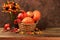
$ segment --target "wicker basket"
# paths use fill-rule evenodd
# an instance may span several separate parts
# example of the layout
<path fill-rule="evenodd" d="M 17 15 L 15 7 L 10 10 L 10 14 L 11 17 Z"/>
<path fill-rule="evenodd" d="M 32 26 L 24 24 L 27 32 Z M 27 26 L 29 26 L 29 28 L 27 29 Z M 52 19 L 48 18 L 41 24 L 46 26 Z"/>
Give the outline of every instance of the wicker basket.
<path fill-rule="evenodd" d="M 31 24 L 20 23 L 18 24 L 19 26 L 20 31 L 34 31 L 35 27 L 36 29 L 36 24 L 35 23 Z"/>

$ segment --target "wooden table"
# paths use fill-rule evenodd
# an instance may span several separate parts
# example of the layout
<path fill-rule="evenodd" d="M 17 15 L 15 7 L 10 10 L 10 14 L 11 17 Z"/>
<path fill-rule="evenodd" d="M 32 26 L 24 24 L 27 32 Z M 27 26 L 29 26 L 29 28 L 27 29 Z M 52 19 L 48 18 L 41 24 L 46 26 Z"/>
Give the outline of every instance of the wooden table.
<path fill-rule="evenodd" d="M 60 40 L 60 37 L 53 37 L 49 36 L 51 37 L 44 36 L 46 37 L 42 36 L 36 36 L 26 35 L 22 35 L 15 33 L 11 32 L 7 31 L 9 32 L 4 32 L 0 31 L 0 40 Z"/>

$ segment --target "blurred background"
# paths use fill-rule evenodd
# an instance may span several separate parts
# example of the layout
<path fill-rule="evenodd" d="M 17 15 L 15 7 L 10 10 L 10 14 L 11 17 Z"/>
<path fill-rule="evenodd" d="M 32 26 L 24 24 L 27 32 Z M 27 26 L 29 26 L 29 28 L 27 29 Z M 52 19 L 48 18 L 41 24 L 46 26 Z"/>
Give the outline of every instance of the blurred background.
<path fill-rule="evenodd" d="M 18 3 L 23 10 L 27 11 L 31 10 L 29 11 L 38 10 L 41 12 L 42 16 L 41 20 L 39 21 L 36 27 L 37 27 L 42 30 L 47 29 L 45 28 L 50 28 L 54 27 L 52 28 L 59 27 L 60 27 L 60 0 L 13 0 Z M 5 13 L 2 13 L 2 7 L 3 3 L 7 1 L 8 0 L 0 0 L 0 27 L 4 27 L 2 26 L 6 23 L 11 23 L 10 18 L 8 15 L 10 14 L 6 13 L 8 14 Z M 10 1 L 11 1 L 12 0 L 10 0 Z"/>

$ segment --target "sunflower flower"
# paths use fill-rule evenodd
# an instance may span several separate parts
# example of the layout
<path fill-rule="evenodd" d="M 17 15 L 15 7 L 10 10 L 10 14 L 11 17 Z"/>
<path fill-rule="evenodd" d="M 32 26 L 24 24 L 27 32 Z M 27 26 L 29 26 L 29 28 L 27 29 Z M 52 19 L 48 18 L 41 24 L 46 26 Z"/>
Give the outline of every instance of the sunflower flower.
<path fill-rule="evenodd" d="M 6 12 L 18 12 L 16 11 L 20 10 L 20 6 L 16 3 L 12 2 L 7 2 L 7 5 L 5 2 L 3 6 L 3 11 Z"/>

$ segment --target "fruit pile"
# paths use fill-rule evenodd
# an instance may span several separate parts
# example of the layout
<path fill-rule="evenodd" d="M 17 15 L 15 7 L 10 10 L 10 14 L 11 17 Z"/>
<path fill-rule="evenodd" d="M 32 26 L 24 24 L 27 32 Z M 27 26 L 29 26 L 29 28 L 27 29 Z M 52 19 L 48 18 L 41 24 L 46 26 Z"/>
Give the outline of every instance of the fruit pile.
<path fill-rule="evenodd" d="M 33 11 L 32 13 L 32 11 L 28 11 L 24 13 L 20 13 L 18 15 L 17 19 L 20 19 L 21 20 L 18 25 L 19 25 L 20 32 L 21 31 L 34 31 L 35 27 L 36 29 L 36 24 L 38 20 L 39 20 L 41 15 L 39 11 L 37 10 Z M 22 18 L 20 15 L 21 14 L 24 16 Z"/>
<path fill-rule="evenodd" d="M 13 22 L 16 23 L 14 24 L 22 22 L 28 24 L 35 23 L 40 19 L 41 15 L 41 13 L 37 10 L 33 11 L 34 12 L 30 11 L 26 11 L 28 12 L 23 11 L 17 15 L 17 19 Z"/>
<path fill-rule="evenodd" d="M 14 24 L 23 23 L 27 24 L 31 24 L 36 23 L 40 18 L 41 20 L 41 13 L 37 10 L 33 11 L 34 12 L 30 11 L 26 11 L 28 12 L 23 11 L 17 15 L 16 19 L 14 20 Z M 5 24 L 4 28 L 7 29 L 5 28 L 10 29 L 9 26 L 10 28 L 10 24 Z"/>
<path fill-rule="evenodd" d="M 36 22 L 41 19 L 41 15 L 40 11 L 36 10 L 32 11 L 34 12 L 30 11 L 27 11 L 27 12 L 23 10 L 21 10 L 18 4 L 14 2 L 6 2 L 8 3 L 4 3 L 3 8 L 4 12 L 11 13 L 9 14 L 13 17 L 10 18 L 14 17 L 16 19 L 13 19 L 13 24 L 17 25 L 17 24 L 21 23 L 30 24 L 38 23 Z M 11 28 L 11 24 L 8 23 L 4 25 L 4 30 L 10 30 Z M 17 28 L 12 29 L 14 30 L 15 33 L 18 29 L 19 28 Z M 11 15 L 12 14 L 14 15 Z M 17 16 L 14 16 L 15 15 Z"/>

